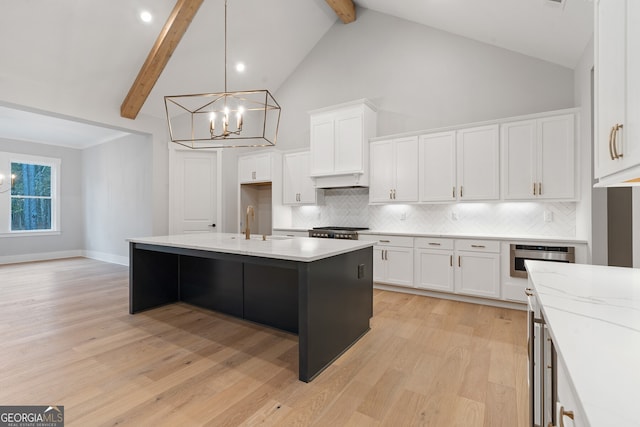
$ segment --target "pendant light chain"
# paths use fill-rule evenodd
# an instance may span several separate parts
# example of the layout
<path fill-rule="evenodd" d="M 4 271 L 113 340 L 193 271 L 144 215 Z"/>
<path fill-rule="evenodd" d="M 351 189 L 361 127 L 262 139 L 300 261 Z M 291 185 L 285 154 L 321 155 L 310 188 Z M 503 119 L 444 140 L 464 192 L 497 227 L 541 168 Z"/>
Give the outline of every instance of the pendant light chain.
<path fill-rule="evenodd" d="M 225 0 L 224 26 L 224 91 L 226 94 L 227 90 L 227 0 Z"/>

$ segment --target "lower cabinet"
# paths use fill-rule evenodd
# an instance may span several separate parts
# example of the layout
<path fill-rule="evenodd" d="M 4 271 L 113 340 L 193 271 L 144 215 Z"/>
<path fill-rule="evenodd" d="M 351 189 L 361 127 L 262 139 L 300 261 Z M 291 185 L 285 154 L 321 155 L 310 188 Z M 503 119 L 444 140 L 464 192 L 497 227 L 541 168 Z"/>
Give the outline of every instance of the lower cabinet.
<path fill-rule="evenodd" d="M 373 266 L 373 281 L 377 282 L 402 286 L 413 287 L 413 238 L 401 236 L 385 236 L 377 239 L 374 248 L 373 255 L 374 259 Z"/>
<path fill-rule="evenodd" d="M 455 291 L 458 293 L 493 298 L 500 298 L 500 243 L 495 241 L 456 240 L 456 266 Z"/>
<path fill-rule="evenodd" d="M 500 243 L 495 241 L 466 240 L 456 239 L 417 238 L 415 253 L 415 287 L 425 289 L 492 298 L 500 298 Z"/>
<path fill-rule="evenodd" d="M 557 400 L 555 404 L 556 421 L 557 425 L 568 427 L 581 426 L 586 425 L 585 418 L 569 380 L 567 369 L 561 358 L 557 358 L 556 371 L 557 395 Z"/>
<path fill-rule="evenodd" d="M 453 263 L 454 255 L 452 239 L 425 238 L 417 238 L 415 242 L 415 288 L 449 292 L 454 292 L 454 272 Z"/>

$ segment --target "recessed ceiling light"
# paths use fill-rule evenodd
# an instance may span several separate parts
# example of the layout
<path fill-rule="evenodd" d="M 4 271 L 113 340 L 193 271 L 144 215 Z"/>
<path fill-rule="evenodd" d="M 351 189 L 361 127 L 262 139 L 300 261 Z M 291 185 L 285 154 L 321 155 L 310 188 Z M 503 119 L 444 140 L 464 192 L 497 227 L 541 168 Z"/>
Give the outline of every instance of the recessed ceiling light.
<path fill-rule="evenodd" d="M 146 11 L 142 11 L 140 14 L 140 18 L 143 22 L 148 23 L 152 21 L 152 16 L 150 12 Z"/>
<path fill-rule="evenodd" d="M 235 69 L 236 67 L 236 71 L 240 72 L 244 72 L 245 70 L 245 64 L 240 62 L 241 63 L 237 63 Z"/>

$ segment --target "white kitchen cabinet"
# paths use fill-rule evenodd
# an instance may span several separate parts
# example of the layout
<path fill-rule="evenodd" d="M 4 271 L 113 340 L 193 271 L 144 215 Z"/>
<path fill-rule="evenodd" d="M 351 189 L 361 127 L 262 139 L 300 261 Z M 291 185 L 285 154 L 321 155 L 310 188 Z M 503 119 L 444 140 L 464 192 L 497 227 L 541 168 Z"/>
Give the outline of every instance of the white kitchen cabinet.
<path fill-rule="evenodd" d="M 373 249 L 373 278 L 374 282 L 403 286 L 409 287 L 413 287 L 413 237 L 400 236 L 374 235 L 368 235 L 360 234 L 360 240 L 371 240 L 377 242 Z"/>
<path fill-rule="evenodd" d="M 636 24 L 640 19 L 640 5 L 638 1 L 622 0 L 595 0 L 595 107 L 594 174 L 605 185 L 619 183 L 626 180 L 640 177 L 640 27 Z"/>
<path fill-rule="evenodd" d="M 500 199 L 499 186 L 499 124 L 457 130 L 456 134 L 457 146 L 457 168 L 458 200 L 464 201 L 483 200 L 496 200 Z"/>
<path fill-rule="evenodd" d="M 561 199 L 575 199 L 575 139 L 574 135 L 575 117 L 572 113 L 502 124 L 501 130 L 502 161 L 502 179 L 503 199 L 508 200 Z"/>
<path fill-rule="evenodd" d="M 291 205 L 318 204 L 319 190 L 317 190 L 314 183 L 309 174 L 310 152 L 306 152 L 288 153 L 283 156 L 283 204 Z"/>
<path fill-rule="evenodd" d="M 500 298 L 500 242 L 492 241 L 466 240 L 456 240 L 455 245 L 456 250 L 455 253 L 456 257 L 455 288 L 456 293 L 493 298 Z"/>
<path fill-rule="evenodd" d="M 419 202 L 434 202 L 455 201 L 457 198 L 456 185 L 456 135 L 455 131 L 450 131 L 424 135 L 420 136 L 419 145 Z"/>
<path fill-rule="evenodd" d="M 267 152 L 265 153 L 253 154 L 241 156 L 238 159 L 238 170 L 239 184 L 246 183 L 268 182 L 272 180 L 272 171 L 273 153 Z"/>
<path fill-rule="evenodd" d="M 414 267 L 415 275 L 414 280 L 416 288 L 447 292 L 454 292 L 454 271 L 453 262 L 454 258 L 453 239 L 427 238 L 415 238 L 415 244 Z"/>
<path fill-rule="evenodd" d="M 374 137 L 376 132 L 376 112 L 372 104 L 367 99 L 344 104 L 310 112 L 310 144 L 311 158 L 310 175 L 316 178 L 317 187 L 322 187 L 326 177 L 331 186 L 336 181 L 329 178 L 337 176 L 346 176 L 353 181 L 353 185 L 367 186 L 369 177 L 369 142 L 369 138 Z"/>
<path fill-rule="evenodd" d="M 371 173 L 369 194 L 371 203 L 416 202 L 418 198 L 418 137 L 408 137 L 399 139 L 371 142 L 370 147 L 370 169 Z"/>

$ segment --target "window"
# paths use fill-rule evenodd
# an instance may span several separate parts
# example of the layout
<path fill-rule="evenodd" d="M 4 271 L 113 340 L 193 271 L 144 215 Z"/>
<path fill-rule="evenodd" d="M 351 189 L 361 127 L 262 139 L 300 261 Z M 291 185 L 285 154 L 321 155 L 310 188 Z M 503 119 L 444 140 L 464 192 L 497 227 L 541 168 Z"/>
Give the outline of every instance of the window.
<path fill-rule="evenodd" d="M 45 165 L 11 162 L 11 231 L 40 230 L 51 230 L 52 208 L 51 175 L 51 166 Z"/>
<path fill-rule="evenodd" d="M 60 160 L 56 159 L 0 152 L 0 235 L 27 234 L 39 234 L 59 231 L 59 205 L 58 201 L 59 187 L 59 174 Z"/>

